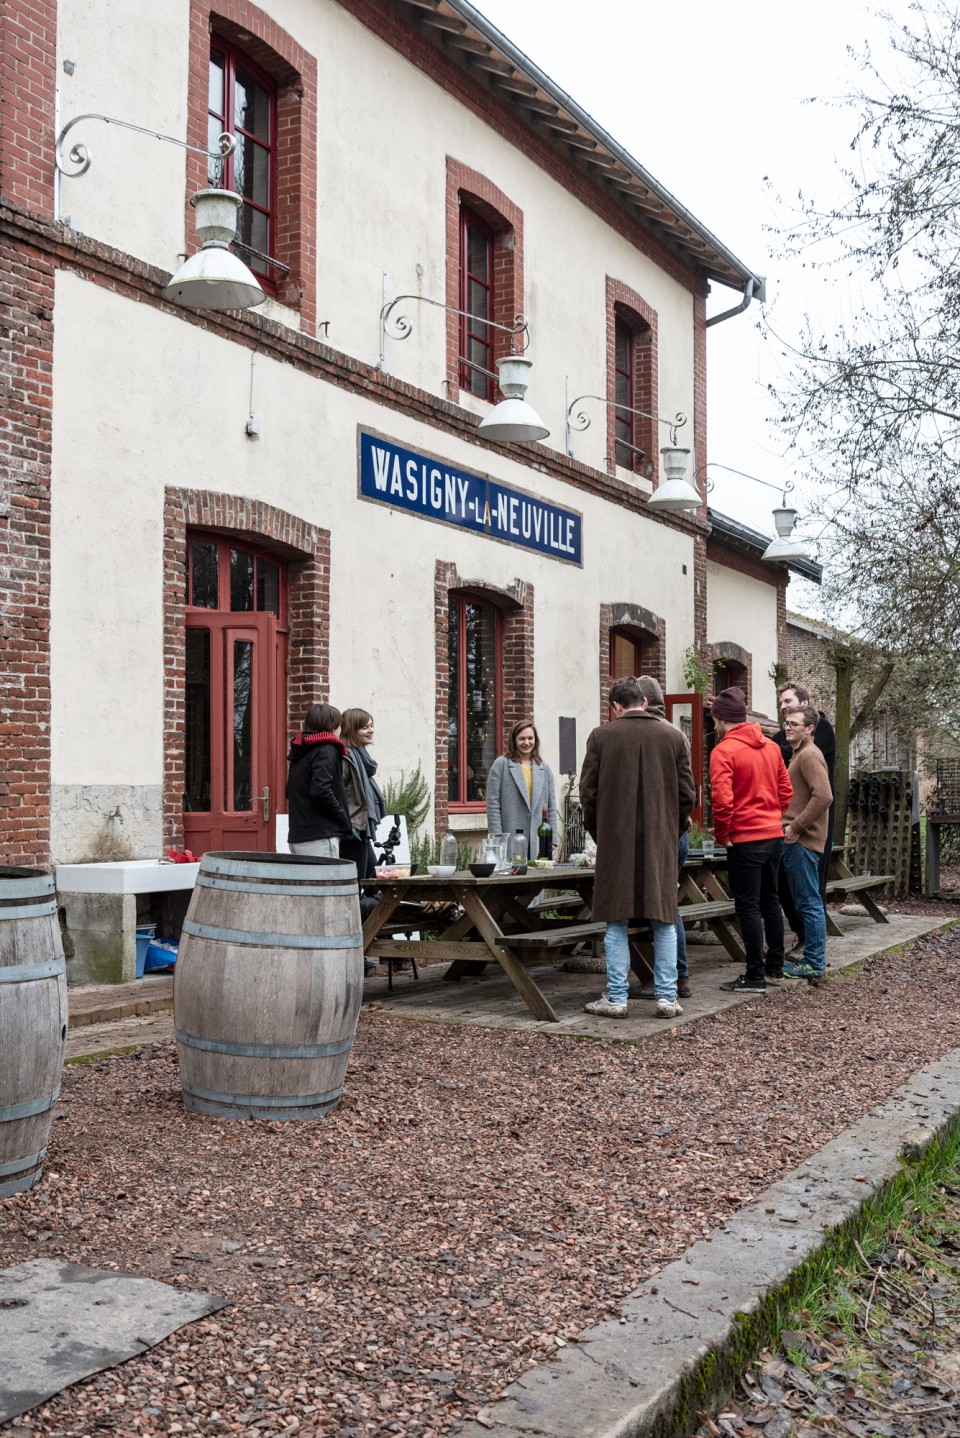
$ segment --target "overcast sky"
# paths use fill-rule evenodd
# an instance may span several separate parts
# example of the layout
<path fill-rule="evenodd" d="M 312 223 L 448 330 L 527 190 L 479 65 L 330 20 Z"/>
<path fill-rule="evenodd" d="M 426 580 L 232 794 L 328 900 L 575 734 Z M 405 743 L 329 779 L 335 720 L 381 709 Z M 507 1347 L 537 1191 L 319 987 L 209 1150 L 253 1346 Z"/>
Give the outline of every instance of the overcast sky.
<path fill-rule="evenodd" d="M 837 164 L 848 164 L 858 113 L 840 103 L 860 86 L 861 69 L 847 47 L 861 51 L 867 41 L 886 70 L 889 27 L 866 0 L 773 0 L 677 0 L 655 5 L 648 0 L 593 0 L 588 6 L 564 0 L 473 0 L 474 5 L 587 111 L 752 270 L 768 277 L 768 313 L 778 332 L 795 339 L 806 311 L 827 325 L 831 314 L 856 304 L 856 296 L 777 256 L 778 241 L 765 227 L 789 223 L 789 208 L 777 206 L 777 193 L 792 205 L 800 190 L 827 198 L 841 195 Z M 766 421 L 772 410 L 765 388 L 779 379 L 770 351 L 756 331 L 759 305 L 708 331 L 708 443 L 710 459 L 776 483 L 795 480 L 794 504 L 803 511 L 803 474 L 783 458 L 784 442 Z M 776 493 L 716 469 L 711 504 L 726 513 L 771 535 Z M 739 302 L 734 292 L 716 286 L 709 310 L 714 314 Z M 902 20 L 908 15 L 906 0 L 893 0 L 885 7 Z"/>

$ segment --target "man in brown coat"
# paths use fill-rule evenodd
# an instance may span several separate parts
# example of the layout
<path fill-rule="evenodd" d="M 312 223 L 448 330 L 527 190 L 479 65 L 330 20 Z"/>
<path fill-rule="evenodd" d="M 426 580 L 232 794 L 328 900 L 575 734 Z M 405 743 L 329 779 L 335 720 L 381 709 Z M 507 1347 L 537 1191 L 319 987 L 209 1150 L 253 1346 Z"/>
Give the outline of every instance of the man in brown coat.
<path fill-rule="evenodd" d="M 600 999 L 586 1005 L 587 1012 L 615 1018 L 626 1017 L 630 964 L 627 928 L 632 917 L 650 921 L 654 940 L 654 983 L 658 1017 L 672 1018 L 683 1012 L 676 999 L 677 846 L 696 798 L 689 750 L 681 732 L 644 709 L 644 695 L 636 677 L 626 677 L 615 681 L 609 697 L 616 721 L 596 728 L 589 736 L 578 788 L 585 827 L 598 844 L 592 917 L 606 921 L 607 989 Z"/>

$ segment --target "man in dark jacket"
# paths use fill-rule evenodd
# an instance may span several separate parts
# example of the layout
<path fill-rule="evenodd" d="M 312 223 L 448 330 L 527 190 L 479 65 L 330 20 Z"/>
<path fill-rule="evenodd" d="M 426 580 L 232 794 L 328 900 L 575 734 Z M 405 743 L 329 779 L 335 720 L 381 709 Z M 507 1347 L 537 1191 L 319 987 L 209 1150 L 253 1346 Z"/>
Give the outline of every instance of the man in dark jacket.
<path fill-rule="evenodd" d="M 286 792 L 288 803 L 288 844 L 293 853 L 335 858 L 339 857 L 339 840 L 352 834 L 348 803 L 343 780 L 341 760 L 346 751 L 338 736 L 341 723 L 341 712 L 329 703 L 313 703 L 307 711 L 302 732 L 292 742 L 288 756 L 289 767 Z"/>
<path fill-rule="evenodd" d="M 613 1018 L 626 1018 L 630 964 L 628 929 L 631 918 L 640 917 L 650 922 L 654 941 L 654 984 L 658 1017 L 673 1018 L 683 1012 L 676 999 L 677 846 L 696 798 L 689 750 L 681 733 L 644 709 L 644 696 L 636 677 L 625 677 L 614 682 L 609 697 L 616 721 L 600 726 L 589 735 L 578 789 L 586 828 L 598 844 L 592 917 L 606 921 L 607 989 L 600 999 L 586 1005 L 587 1012 Z"/>
<path fill-rule="evenodd" d="M 818 710 L 818 720 L 813 736 L 813 743 L 822 753 L 826 763 L 831 790 L 835 795 L 835 730 L 822 710 Z M 788 958 L 800 956 L 804 947 L 804 921 L 794 903 L 790 886 L 785 873 L 781 872 L 779 894 L 781 906 L 797 941 Z M 835 802 L 831 802 L 827 820 L 827 831 L 824 849 L 820 858 L 818 870 L 821 900 L 826 903 L 826 887 L 829 874 L 835 819 Z M 789 712 L 812 704 L 810 693 L 806 688 L 790 683 L 780 691 L 778 697 L 782 718 Z M 788 770 L 794 753 L 782 726 L 772 738 L 779 747 Z"/>

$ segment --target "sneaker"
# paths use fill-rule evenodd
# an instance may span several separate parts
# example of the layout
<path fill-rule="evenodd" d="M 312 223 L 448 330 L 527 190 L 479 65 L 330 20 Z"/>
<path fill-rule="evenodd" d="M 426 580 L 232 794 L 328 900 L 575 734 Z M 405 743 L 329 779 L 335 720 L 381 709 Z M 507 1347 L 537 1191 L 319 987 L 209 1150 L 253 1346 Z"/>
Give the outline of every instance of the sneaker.
<path fill-rule="evenodd" d="M 654 989 L 651 987 L 643 987 L 640 991 L 638 997 L 642 1000 L 655 1000 L 656 996 Z"/>
<path fill-rule="evenodd" d="M 368 975 L 376 971 L 380 967 L 376 960 L 366 959 L 364 961 L 364 976 Z"/>
<path fill-rule="evenodd" d="M 810 964 L 803 962 L 796 962 L 784 966 L 784 975 L 789 978 L 804 979 L 811 981 L 822 980 L 825 976 L 824 970 L 819 969 Z"/>
<path fill-rule="evenodd" d="M 721 990 L 737 993 L 743 992 L 766 993 L 766 978 L 758 979 L 750 979 L 745 973 L 740 975 L 734 980 L 723 983 L 719 986 Z"/>
<path fill-rule="evenodd" d="M 597 1000 L 585 1004 L 585 1011 L 594 1015 L 615 1018 L 626 1018 L 628 1011 L 628 1003 L 613 1003 L 604 992 Z"/>
<path fill-rule="evenodd" d="M 691 997 L 692 993 L 689 978 L 687 977 L 679 977 L 677 987 L 677 997 Z"/>
<path fill-rule="evenodd" d="M 683 1011 L 682 1007 L 676 999 L 658 998 L 656 1006 L 656 1016 L 660 1018 L 674 1018 L 682 1015 Z"/>
<path fill-rule="evenodd" d="M 768 981 L 778 981 L 783 979 L 784 975 L 784 970 L 783 966 L 775 967 L 769 965 L 765 965 L 765 976 Z"/>
<path fill-rule="evenodd" d="M 786 951 L 785 956 L 785 960 L 791 962 L 795 962 L 801 959 L 804 951 L 804 939 L 798 939 L 791 948 Z"/>

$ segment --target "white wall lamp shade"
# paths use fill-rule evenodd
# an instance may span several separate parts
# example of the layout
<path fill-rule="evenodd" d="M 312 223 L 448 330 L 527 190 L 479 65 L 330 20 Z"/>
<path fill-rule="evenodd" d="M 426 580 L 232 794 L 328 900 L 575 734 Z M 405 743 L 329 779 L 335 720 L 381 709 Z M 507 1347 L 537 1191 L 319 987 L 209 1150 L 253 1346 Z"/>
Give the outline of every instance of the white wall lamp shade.
<path fill-rule="evenodd" d="M 200 310 L 221 311 L 253 308 L 263 303 L 266 295 L 252 272 L 228 247 L 234 240 L 241 197 L 233 192 L 219 189 L 206 189 L 193 195 L 190 200 L 196 211 L 196 227 L 203 247 L 186 260 L 163 289 L 163 297 L 171 302 Z"/>
<path fill-rule="evenodd" d="M 499 386 L 505 398 L 493 407 L 478 425 L 478 433 L 487 439 L 504 442 L 531 442 L 547 438 L 550 432 L 534 409 L 526 401 L 524 397 L 529 381 L 529 371 L 533 362 L 525 355 L 507 355 L 497 361 Z"/>
<path fill-rule="evenodd" d="M 675 511 L 698 508 L 703 502 L 697 490 L 683 478 L 685 472 L 690 449 L 672 446 L 661 448 L 662 467 L 665 478 L 646 502 L 649 506 Z"/>
<path fill-rule="evenodd" d="M 810 559 L 810 554 L 802 542 L 791 538 L 798 511 L 785 505 L 774 509 L 773 514 L 777 536 L 768 546 L 761 556 L 763 560 L 771 562 L 786 562 L 793 560 Z"/>

